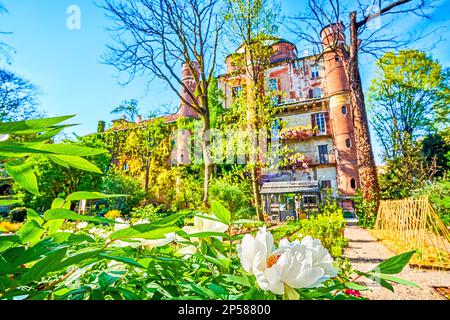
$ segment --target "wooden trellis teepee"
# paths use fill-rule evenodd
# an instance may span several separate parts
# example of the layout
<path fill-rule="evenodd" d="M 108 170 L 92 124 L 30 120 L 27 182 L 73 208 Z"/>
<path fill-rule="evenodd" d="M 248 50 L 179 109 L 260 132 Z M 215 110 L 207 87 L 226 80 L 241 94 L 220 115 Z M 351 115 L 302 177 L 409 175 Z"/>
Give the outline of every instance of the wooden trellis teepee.
<path fill-rule="evenodd" d="M 412 265 L 422 266 L 427 267 L 450 268 L 450 232 L 442 222 L 432 207 L 427 197 L 417 199 L 411 198 L 395 201 L 381 201 L 374 230 L 373 231 L 374 236 L 381 240 L 394 251 L 398 253 L 408 251 L 417 250 L 411 261 Z"/>

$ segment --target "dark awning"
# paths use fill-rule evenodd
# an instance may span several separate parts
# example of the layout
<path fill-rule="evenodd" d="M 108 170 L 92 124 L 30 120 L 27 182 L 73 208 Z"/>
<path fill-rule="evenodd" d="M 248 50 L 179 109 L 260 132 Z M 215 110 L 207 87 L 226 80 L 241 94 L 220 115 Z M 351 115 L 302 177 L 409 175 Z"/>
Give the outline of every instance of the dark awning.
<path fill-rule="evenodd" d="M 296 194 L 313 193 L 320 193 L 319 181 L 292 181 L 288 182 L 274 182 L 264 183 L 261 189 L 261 195 L 274 194 L 287 194 L 292 193 Z"/>

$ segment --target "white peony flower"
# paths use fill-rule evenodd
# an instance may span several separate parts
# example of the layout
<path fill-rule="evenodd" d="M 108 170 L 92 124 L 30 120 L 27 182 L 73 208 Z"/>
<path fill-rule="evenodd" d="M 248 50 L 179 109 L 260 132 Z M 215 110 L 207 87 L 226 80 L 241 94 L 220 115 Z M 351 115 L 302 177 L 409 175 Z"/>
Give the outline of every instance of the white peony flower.
<path fill-rule="evenodd" d="M 210 232 L 224 233 L 229 227 L 225 224 L 221 222 L 212 220 L 196 216 L 194 218 L 194 226 L 186 226 L 181 229 L 188 234 L 192 234 Z M 216 215 L 211 215 L 207 216 L 213 219 L 217 219 Z M 191 238 L 192 241 L 199 241 L 195 238 Z"/>
<path fill-rule="evenodd" d="M 311 288 L 319 286 L 321 283 L 330 277 L 336 276 L 337 271 L 332 264 L 333 261 L 327 250 L 323 247 L 320 241 L 307 237 L 301 242 L 297 240 L 291 243 L 286 239 L 281 240 L 279 249 L 274 250 L 273 245 L 273 236 L 263 227 L 254 238 L 250 234 L 244 237 L 241 244 L 237 248 L 239 257 L 244 270 L 256 276 L 257 282 L 260 288 L 281 295 L 285 294 L 293 288 L 297 289 L 302 288 Z"/>
<path fill-rule="evenodd" d="M 126 241 L 122 241 L 120 240 L 115 242 L 116 245 L 122 247 L 131 247 L 135 248 L 143 246 L 154 247 L 161 247 L 167 245 L 175 240 L 176 234 L 174 233 L 167 233 L 164 238 L 160 239 L 154 239 L 150 240 L 137 238 L 129 239 Z M 118 218 L 114 227 L 114 232 L 130 227 L 130 225 L 126 223 L 122 218 Z M 133 225 L 147 224 L 150 223 L 149 221 L 144 219 L 145 220 L 140 220 Z"/>
<path fill-rule="evenodd" d="M 337 276 L 338 270 L 334 267 L 333 263 L 333 259 L 327 249 L 322 245 L 321 241 L 317 239 L 314 239 L 310 236 L 308 236 L 301 240 L 301 244 L 311 251 L 312 255 L 313 263 L 314 266 L 323 268 L 325 272 L 324 276 L 327 278 L 332 278 Z"/>

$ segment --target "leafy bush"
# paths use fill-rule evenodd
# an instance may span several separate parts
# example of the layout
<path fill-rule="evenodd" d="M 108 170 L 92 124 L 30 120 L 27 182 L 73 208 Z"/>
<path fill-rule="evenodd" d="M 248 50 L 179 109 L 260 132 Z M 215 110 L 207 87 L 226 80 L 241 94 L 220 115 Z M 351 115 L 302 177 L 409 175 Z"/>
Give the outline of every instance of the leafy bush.
<path fill-rule="evenodd" d="M 104 178 L 100 192 L 107 194 L 124 194 L 129 195 L 125 198 L 114 198 L 101 201 L 97 203 L 98 213 L 102 215 L 107 213 L 110 210 L 117 210 L 121 212 L 121 214 L 126 215 L 130 213 L 134 208 L 140 206 L 141 202 L 145 199 L 145 193 L 140 182 L 132 177 L 126 175 L 114 169 L 111 169 Z"/>
<path fill-rule="evenodd" d="M 118 218 L 122 217 L 121 212 L 118 210 L 110 210 L 104 217 L 111 220 L 116 220 Z"/>
<path fill-rule="evenodd" d="M 355 208 L 358 219 L 358 226 L 365 228 L 373 228 L 376 221 L 377 211 L 376 213 L 377 207 L 377 203 L 375 199 L 371 200 L 368 200 L 363 197 L 362 193 L 359 189 L 354 200 Z"/>
<path fill-rule="evenodd" d="M 300 239 L 306 236 L 311 236 L 321 241 L 324 247 L 328 249 L 331 255 L 336 258 L 342 256 L 344 248 L 348 245 L 348 241 L 344 236 L 344 230 L 346 225 L 346 221 L 343 216 L 342 209 L 335 212 L 328 210 L 325 213 L 313 216 L 309 219 L 301 220 L 301 228 L 297 234 Z"/>
<path fill-rule="evenodd" d="M 210 187 L 209 193 L 209 197 L 210 201 L 217 201 L 230 210 L 233 214 L 233 218 L 238 219 L 246 219 L 250 218 L 254 215 L 254 211 L 250 204 L 249 200 L 245 195 L 243 191 L 237 186 L 221 180 L 216 180 Z"/>
<path fill-rule="evenodd" d="M 433 207 L 440 217 L 443 222 L 446 226 L 450 226 L 450 180 L 448 176 L 444 176 L 443 178 L 439 179 L 419 190 L 414 193 L 414 196 L 428 196 L 429 199 Z"/>
<path fill-rule="evenodd" d="M 320 240 L 325 248 L 327 248 L 331 255 L 335 258 L 341 257 L 344 249 L 348 246 L 348 241 L 344 236 L 344 231 L 346 224 L 342 209 L 333 201 L 329 200 L 323 208 L 321 208 L 321 213 L 306 219 L 290 222 L 283 226 L 274 230 L 273 233 L 275 239 L 280 240 L 284 238 L 301 239 L 307 236 L 311 236 L 316 239 Z"/>

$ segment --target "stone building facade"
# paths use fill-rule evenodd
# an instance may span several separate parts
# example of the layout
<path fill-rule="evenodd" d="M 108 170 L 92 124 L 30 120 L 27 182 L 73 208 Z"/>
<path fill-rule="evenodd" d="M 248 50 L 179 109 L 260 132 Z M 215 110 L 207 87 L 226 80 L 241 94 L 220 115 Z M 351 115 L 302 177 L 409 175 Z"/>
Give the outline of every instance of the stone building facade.
<path fill-rule="evenodd" d="M 343 53 L 332 49 L 339 43 L 345 44 L 346 38 L 340 25 L 332 25 L 322 30 L 323 52 L 319 55 L 308 55 L 300 56 L 295 45 L 287 40 L 279 39 L 272 43 L 273 53 L 270 66 L 265 71 L 266 89 L 280 92 L 275 102 L 277 122 L 282 124 L 279 130 L 272 130 L 279 136 L 271 138 L 279 139 L 281 145 L 287 145 L 293 151 L 303 155 L 307 167 L 293 170 L 286 170 L 264 176 L 261 181 L 262 189 L 261 193 L 265 211 L 268 215 L 280 220 L 299 218 L 299 214 L 306 212 L 308 208 L 313 208 L 324 198 L 324 189 L 331 189 L 346 211 L 351 211 L 353 207 L 352 199 L 359 185 L 357 154 L 353 129 L 353 118 L 349 98 L 349 83 L 344 68 Z M 223 103 L 225 108 L 229 108 L 238 92 L 243 88 L 232 62 L 233 54 L 226 58 L 227 71 L 219 77 L 219 86 L 224 95 Z M 183 81 L 189 84 L 189 88 L 195 91 L 195 84 L 187 68 L 183 68 Z M 179 116 L 184 117 L 198 117 L 195 112 L 182 103 Z M 178 147 L 177 151 L 177 159 L 189 157 L 188 150 Z M 190 132 L 181 132 L 179 139 L 190 140 Z"/>

